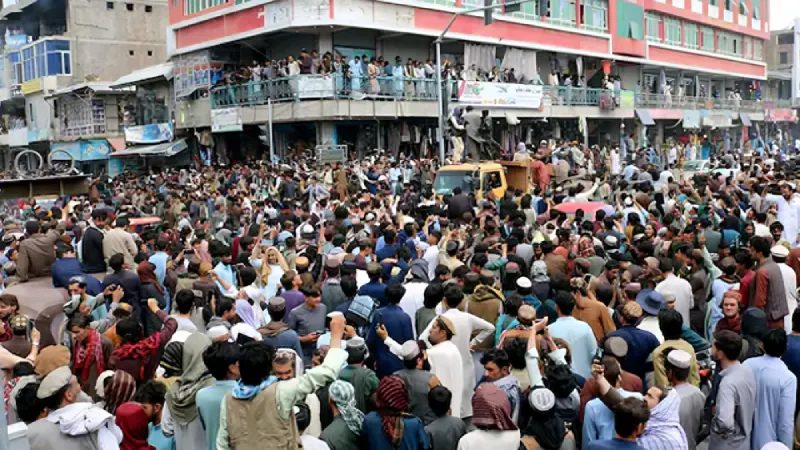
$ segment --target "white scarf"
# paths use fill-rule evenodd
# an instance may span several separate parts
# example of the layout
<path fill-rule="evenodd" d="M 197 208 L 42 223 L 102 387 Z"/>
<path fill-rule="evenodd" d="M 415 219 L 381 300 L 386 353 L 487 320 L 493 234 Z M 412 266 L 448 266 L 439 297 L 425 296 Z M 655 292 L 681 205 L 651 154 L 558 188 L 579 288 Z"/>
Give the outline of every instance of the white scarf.
<path fill-rule="evenodd" d="M 80 402 L 71 404 L 52 412 L 46 419 L 52 423 L 58 424 L 62 433 L 72 436 L 79 436 L 97 432 L 97 439 L 100 450 L 118 450 L 123 437 L 121 431 L 114 422 L 114 416 L 93 404 Z"/>

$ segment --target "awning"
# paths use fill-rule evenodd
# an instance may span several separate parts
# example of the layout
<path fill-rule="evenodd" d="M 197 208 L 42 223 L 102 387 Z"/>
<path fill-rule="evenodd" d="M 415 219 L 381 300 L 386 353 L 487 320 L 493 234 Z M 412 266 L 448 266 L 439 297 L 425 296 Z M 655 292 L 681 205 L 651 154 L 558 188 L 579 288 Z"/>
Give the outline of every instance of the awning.
<path fill-rule="evenodd" d="M 136 146 L 128 147 L 123 150 L 112 153 L 110 157 L 141 157 L 164 156 L 168 157 L 173 156 L 188 148 L 185 138 L 178 141 L 146 146 Z"/>
<path fill-rule="evenodd" d="M 635 111 L 637 116 L 642 124 L 646 126 L 651 126 L 656 125 L 648 110 L 642 109 L 636 109 Z"/>
<path fill-rule="evenodd" d="M 741 121 L 744 126 L 751 127 L 752 125 L 751 119 L 747 113 L 739 112 L 739 117 Z"/>
<path fill-rule="evenodd" d="M 4 18 L 12 14 L 20 12 L 27 7 L 35 3 L 38 0 L 21 0 L 16 3 L 3 8 L 0 12 L 0 19 Z"/>
<path fill-rule="evenodd" d="M 174 66 L 172 62 L 167 62 L 137 70 L 121 77 L 114 82 L 110 87 L 118 88 L 135 85 L 147 82 L 151 82 L 163 80 L 168 81 L 173 78 L 173 70 Z"/>
<path fill-rule="evenodd" d="M 76 84 L 51 92 L 46 98 L 56 97 L 60 96 L 85 90 L 91 91 L 95 94 L 131 94 L 135 90 L 132 88 L 119 89 L 111 87 L 108 83 L 96 82 L 88 82 L 84 83 Z"/>

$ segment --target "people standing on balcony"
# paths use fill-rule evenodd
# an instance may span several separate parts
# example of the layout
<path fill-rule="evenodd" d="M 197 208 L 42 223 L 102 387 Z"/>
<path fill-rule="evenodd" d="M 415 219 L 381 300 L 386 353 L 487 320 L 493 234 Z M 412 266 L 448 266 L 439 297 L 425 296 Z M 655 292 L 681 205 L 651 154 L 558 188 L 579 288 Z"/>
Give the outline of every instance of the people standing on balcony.
<path fill-rule="evenodd" d="M 306 49 L 302 49 L 299 59 L 300 74 L 311 74 L 312 66 L 313 65 L 311 56 L 307 53 Z"/>
<path fill-rule="evenodd" d="M 310 57 L 311 64 L 310 71 L 311 74 L 316 74 L 320 73 L 320 58 L 317 50 L 312 50 Z"/>
<path fill-rule="evenodd" d="M 380 86 L 377 78 L 379 71 L 377 64 L 376 58 L 374 56 L 370 61 L 368 68 L 369 84 L 368 92 L 372 95 L 380 95 Z"/>
<path fill-rule="evenodd" d="M 357 92 L 361 90 L 361 77 L 362 75 L 360 58 L 357 54 L 349 63 L 351 88 L 352 92 Z"/>
<path fill-rule="evenodd" d="M 425 71 L 419 61 L 414 61 L 414 78 L 416 78 L 415 85 L 416 83 L 416 93 L 417 97 L 424 97 L 425 93 L 425 89 L 426 83 L 423 81 L 425 77 Z"/>
<path fill-rule="evenodd" d="M 403 82 L 404 70 L 400 56 L 395 57 L 395 64 L 392 68 L 392 73 L 393 83 L 392 94 L 395 96 L 402 96 L 403 90 Z"/>
<path fill-rule="evenodd" d="M 414 78 L 415 74 L 413 60 L 409 57 L 404 69 L 404 76 L 408 81 L 405 82 L 405 97 L 410 98 L 414 96 L 414 82 L 409 80 Z"/>
<path fill-rule="evenodd" d="M 301 70 L 300 63 L 293 58 L 295 57 L 289 56 L 288 59 L 287 68 L 288 66 L 287 75 L 290 77 L 297 75 L 301 73 Z"/>

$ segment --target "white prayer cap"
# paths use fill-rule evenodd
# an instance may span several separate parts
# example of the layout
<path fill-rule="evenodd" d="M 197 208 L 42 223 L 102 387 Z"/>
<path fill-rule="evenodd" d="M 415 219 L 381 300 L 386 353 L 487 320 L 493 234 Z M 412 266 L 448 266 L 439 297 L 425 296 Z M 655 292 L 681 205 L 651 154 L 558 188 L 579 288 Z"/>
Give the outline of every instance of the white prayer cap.
<path fill-rule="evenodd" d="M 526 277 L 521 277 L 517 279 L 516 283 L 519 288 L 528 289 L 532 287 L 532 285 L 531 280 Z"/>
<path fill-rule="evenodd" d="M 555 396 L 551 390 L 543 387 L 534 387 L 529 396 L 529 405 L 535 410 L 539 412 L 548 412 L 555 406 Z"/>
<path fill-rule="evenodd" d="M 789 250 L 783 245 L 778 245 L 771 248 L 771 255 L 776 257 L 783 258 L 787 258 L 789 254 Z"/>
<path fill-rule="evenodd" d="M 410 340 L 405 342 L 402 346 L 402 356 L 404 360 L 414 360 L 418 356 L 420 352 L 418 343 L 414 340 Z"/>
<path fill-rule="evenodd" d="M 206 331 L 206 335 L 213 341 L 218 341 L 222 337 L 229 333 L 229 331 L 224 325 L 218 325 L 220 326 L 215 326 L 211 328 Z"/>
<path fill-rule="evenodd" d="M 691 355 L 687 352 L 683 350 L 678 349 L 674 349 L 668 354 L 667 359 L 671 364 L 678 368 L 683 369 L 688 369 L 690 365 L 691 361 Z"/>

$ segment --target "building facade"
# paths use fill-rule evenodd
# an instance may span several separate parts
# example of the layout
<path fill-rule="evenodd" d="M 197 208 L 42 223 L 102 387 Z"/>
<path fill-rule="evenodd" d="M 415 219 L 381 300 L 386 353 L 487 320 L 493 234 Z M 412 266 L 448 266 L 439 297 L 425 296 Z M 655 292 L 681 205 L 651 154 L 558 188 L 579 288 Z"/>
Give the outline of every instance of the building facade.
<path fill-rule="evenodd" d="M 763 93 L 768 75 L 765 46 L 771 37 L 768 19 L 769 0 L 532 0 L 521 4 L 520 11 L 506 13 L 502 4 L 493 11 L 493 22 L 486 26 L 482 12 L 463 14 L 454 21 L 441 48 L 441 60 L 489 71 L 494 66 L 515 68 L 523 82 L 543 85 L 536 88 L 505 87 L 498 89 L 490 83 L 445 81 L 445 116 L 458 106 L 470 105 L 491 111 L 492 117 L 525 124 L 547 118 L 573 120 L 586 135 L 601 129 L 615 142 L 622 133 L 660 143 L 666 139 L 664 125 L 682 121 L 686 130 L 735 128 L 745 140 L 757 133 L 760 122 L 794 120 L 794 113 Z M 303 136 L 320 144 L 338 144 L 361 140 L 363 146 L 385 147 L 395 121 L 425 136 L 434 136 L 438 114 L 436 79 L 429 74 L 420 78 L 377 77 L 373 89 L 368 77 L 354 81 L 345 76 L 298 75 L 287 80 L 260 79 L 240 73 L 243 67 L 258 68 L 311 50 L 353 62 L 354 56 L 383 57 L 391 69 L 397 57 L 403 65 L 409 59 L 436 65 L 435 42 L 455 13 L 484 5 L 480 0 L 180 0 L 169 3 L 168 51 L 175 63 L 176 128 L 224 130 L 245 130 L 245 136 L 217 136 L 228 146 L 246 146 L 248 126 L 272 122 L 278 150 Z M 615 79 L 611 102 L 602 92 Z M 564 77 L 574 77 L 573 87 L 563 87 Z M 559 86 L 551 83 L 550 73 L 559 74 Z M 569 133 L 550 130 L 557 137 L 574 137 Z M 226 74 L 239 70 L 238 81 Z"/>
<path fill-rule="evenodd" d="M 95 125 L 123 116 L 124 106 L 95 97 L 91 86 L 105 85 L 134 70 L 165 61 L 168 56 L 164 31 L 168 23 L 168 9 L 166 0 L 92 2 L 88 0 L 5 0 L 0 15 L 0 32 L 3 36 L 2 67 L 0 74 L 0 100 L 5 126 L 0 135 L 0 144 L 11 148 L 4 153 L 6 163 L 17 148 L 29 147 L 48 154 L 52 143 L 63 141 L 94 140 L 117 136 L 122 130 L 117 126 L 99 128 Z M 62 105 L 73 104 L 86 106 L 86 111 L 63 110 L 68 115 L 59 117 L 59 99 Z M 82 112 L 73 120 L 71 112 Z M 89 108 L 94 116 L 92 121 L 88 114 Z M 90 125 L 72 126 L 80 122 Z M 78 88 L 69 90 L 70 85 Z"/>

